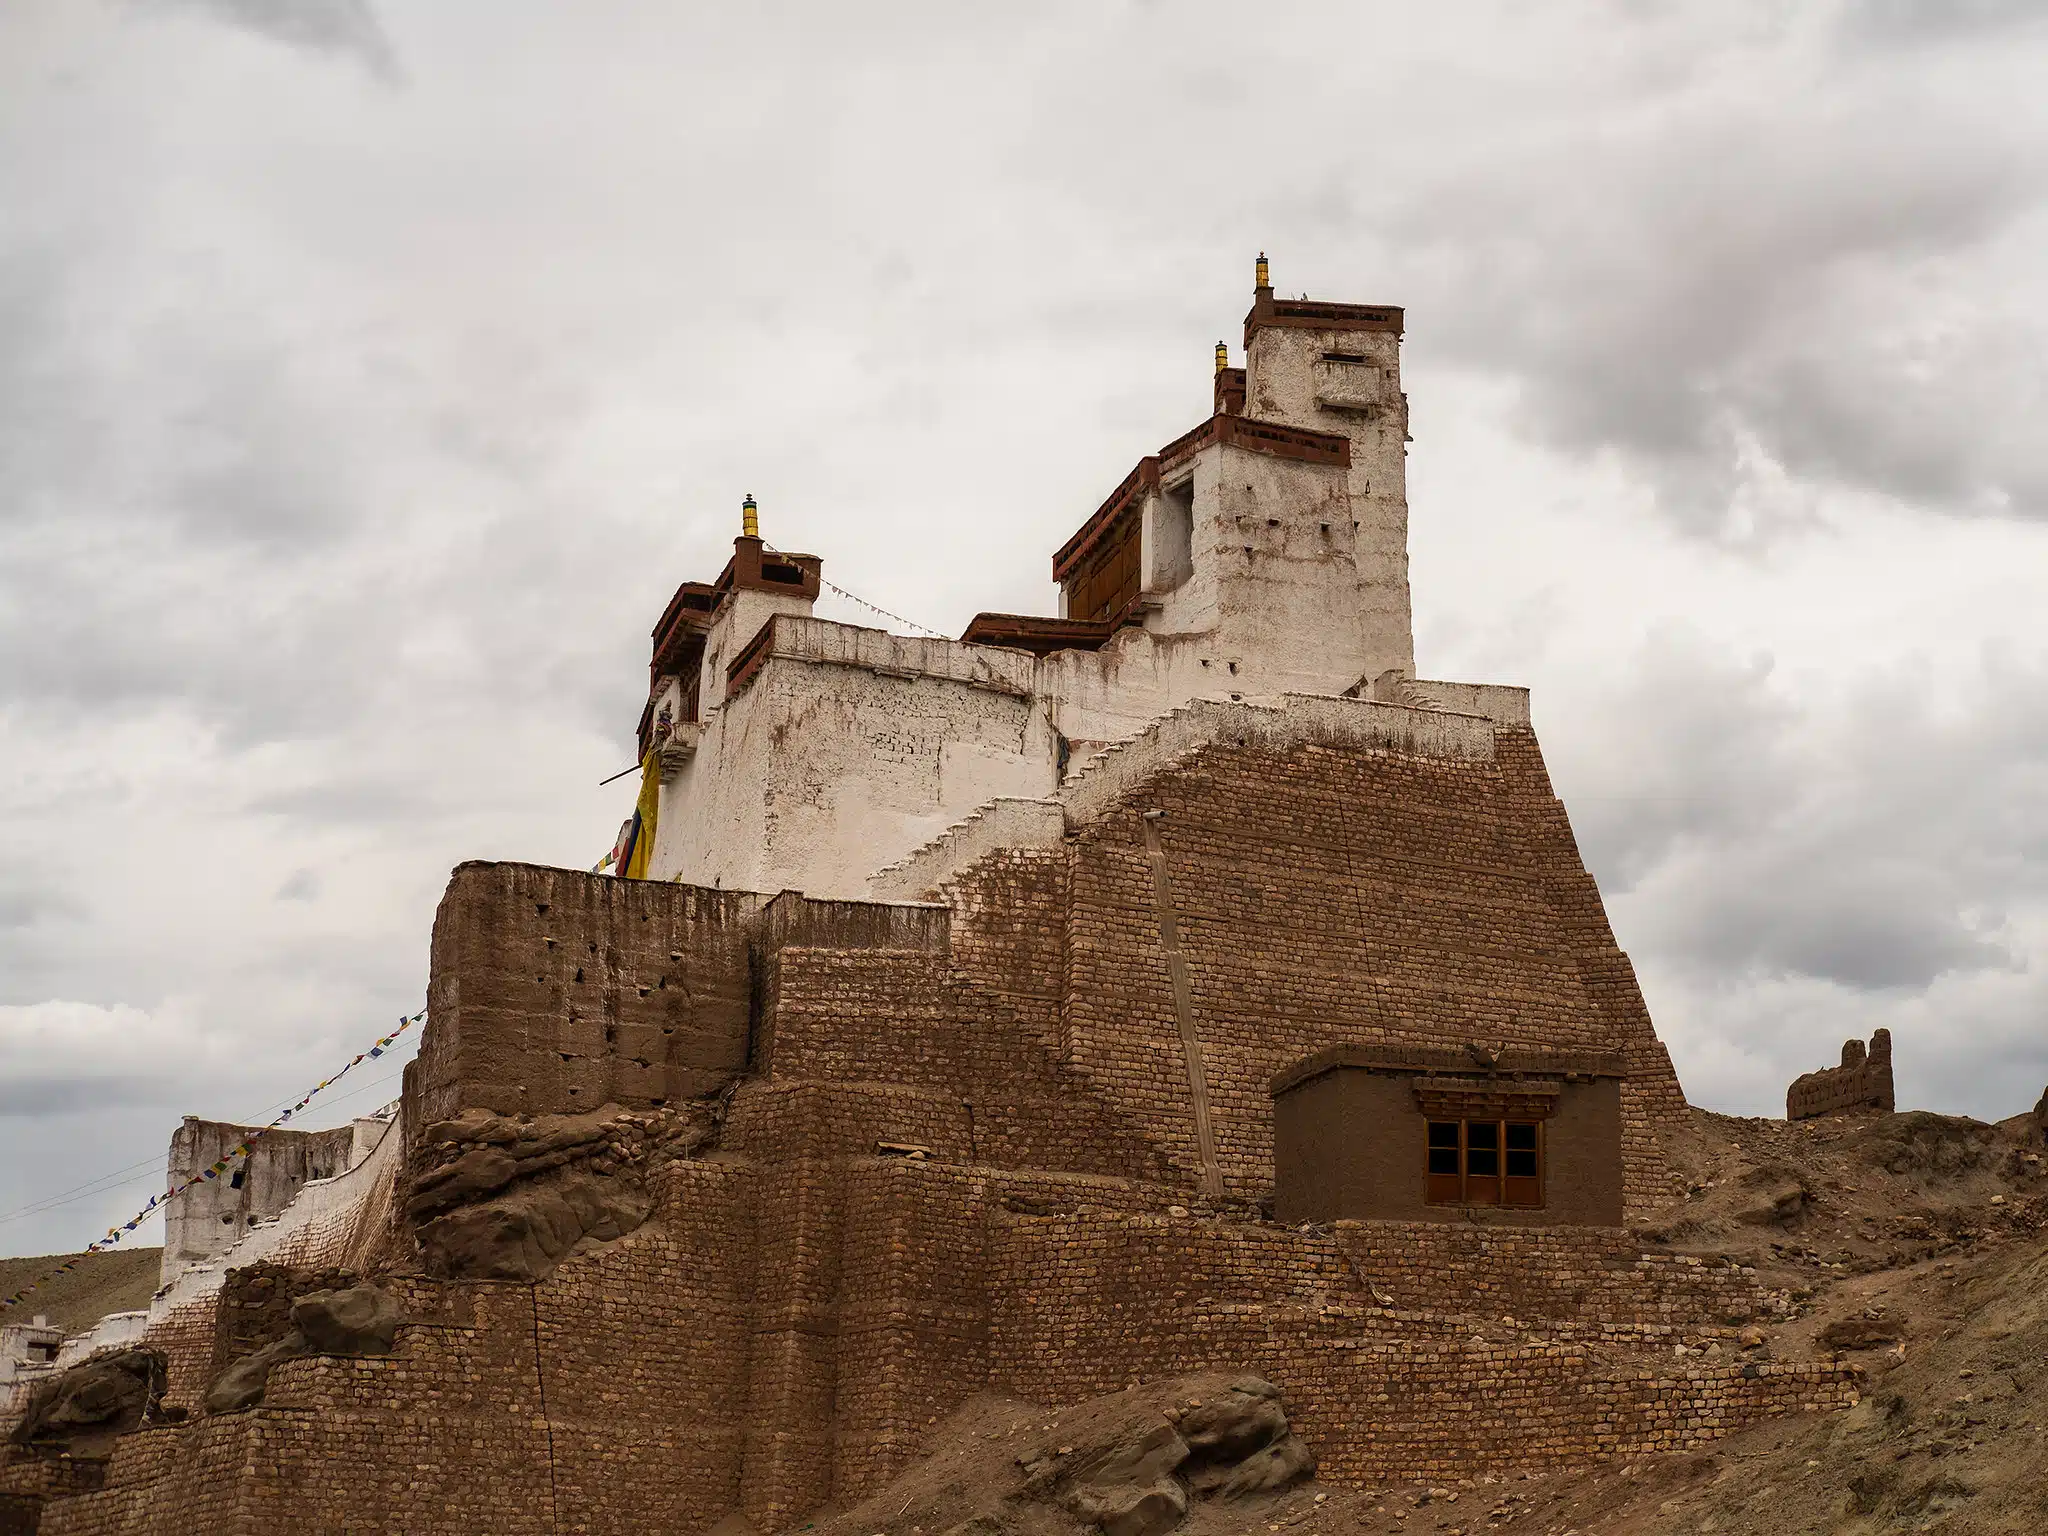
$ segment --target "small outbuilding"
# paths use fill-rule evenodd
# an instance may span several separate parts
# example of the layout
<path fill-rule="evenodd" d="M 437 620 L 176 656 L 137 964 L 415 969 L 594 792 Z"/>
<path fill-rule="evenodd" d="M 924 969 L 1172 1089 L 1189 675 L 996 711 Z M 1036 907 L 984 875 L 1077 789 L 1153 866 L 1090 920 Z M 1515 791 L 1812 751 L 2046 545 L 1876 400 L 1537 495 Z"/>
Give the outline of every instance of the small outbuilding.
<path fill-rule="evenodd" d="M 1275 1216 L 1282 1221 L 1377 1220 L 1486 1220 L 1525 1225 L 1620 1225 L 1624 1219 L 1620 1087 L 1625 1070 L 1619 1053 L 1558 1051 L 1506 1046 L 1493 1049 L 1340 1044 L 1306 1057 L 1274 1078 Z"/>

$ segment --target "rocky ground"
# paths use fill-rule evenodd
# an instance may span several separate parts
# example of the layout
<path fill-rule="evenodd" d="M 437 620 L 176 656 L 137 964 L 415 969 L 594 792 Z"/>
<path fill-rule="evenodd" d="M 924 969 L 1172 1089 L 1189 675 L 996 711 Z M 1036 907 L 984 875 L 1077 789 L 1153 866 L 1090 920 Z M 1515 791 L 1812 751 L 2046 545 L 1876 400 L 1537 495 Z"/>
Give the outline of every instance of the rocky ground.
<path fill-rule="evenodd" d="M 1173 1422 L 1191 1399 L 1212 1402 L 1229 1378 L 1183 1378 L 1059 1412 L 987 1399 L 969 1405 L 935 1438 L 936 1453 L 866 1505 L 808 1526 L 808 1536 L 1067 1536 L 1096 1525 L 1112 1536 L 1148 1536 L 1167 1527 L 1198 1536 L 1391 1536 L 1396 1533 L 1466 1536 L 1501 1530 L 1555 1536 L 1873 1536 L 1879 1532 L 2048 1533 L 2048 1140 L 2031 1115 L 1997 1125 L 1920 1113 L 1787 1122 L 1737 1119 L 1695 1110 L 1670 1147 L 1687 1192 L 1640 1227 L 1646 1248 L 1734 1257 L 1793 1298 L 1792 1315 L 1748 1338 L 1748 1352 L 1786 1360 L 1838 1353 L 1863 1365 L 1870 1379 L 1860 1404 L 1845 1413 L 1770 1423 L 1693 1453 L 1541 1475 L 1353 1488 L 1278 1476 L 1231 1499 L 1189 1490 L 1185 1514 L 1154 1504 L 1150 1523 L 1077 1501 L 1063 1458 L 1111 1482 L 1134 1465 L 1143 1484 L 1158 1468 L 1113 1450 L 1143 1441 L 1142 1425 Z"/>

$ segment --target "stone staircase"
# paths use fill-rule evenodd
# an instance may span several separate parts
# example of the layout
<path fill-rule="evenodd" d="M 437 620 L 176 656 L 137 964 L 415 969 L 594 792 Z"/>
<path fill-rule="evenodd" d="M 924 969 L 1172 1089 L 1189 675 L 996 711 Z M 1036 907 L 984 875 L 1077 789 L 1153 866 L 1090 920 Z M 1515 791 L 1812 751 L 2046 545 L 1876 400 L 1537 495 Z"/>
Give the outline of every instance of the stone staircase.
<path fill-rule="evenodd" d="M 1055 848 L 1070 830 L 1093 822 L 1158 774 L 1208 747 L 1258 745 L 1279 751 L 1310 743 L 1390 751 L 1412 756 L 1487 761 L 1494 756 L 1494 732 L 1510 712 L 1505 707 L 1487 714 L 1457 712 L 1441 700 L 1401 703 L 1286 694 L 1270 705 L 1198 700 L 1175 709 L 1132 738 L 1093 754 L 1054 794 L 1040 799 L 996 798 L 869 881 L 875 900 L 929 900 L 951 878 L 998 848 Z M 1522 690 L 1495 689 L 1488 692 L 1520 696 L 1526 720 L 1526 695 Z"/>

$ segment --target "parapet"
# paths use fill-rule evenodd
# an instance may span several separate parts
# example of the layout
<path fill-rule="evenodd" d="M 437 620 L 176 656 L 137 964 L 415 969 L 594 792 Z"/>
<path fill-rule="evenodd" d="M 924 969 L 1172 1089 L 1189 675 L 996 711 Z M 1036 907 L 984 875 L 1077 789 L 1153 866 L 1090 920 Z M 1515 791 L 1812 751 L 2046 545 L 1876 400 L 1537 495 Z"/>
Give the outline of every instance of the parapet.
<path fill-rule="evenodd" d="M 1787 1091 L 1787 1120 L 1797 1120 L 1864 1109 L 1892 1112 L 1895 1105 L 1890 1031 L 1879 1027 L 1867 1043 L 1852 1038 L 1843 1044 L 1840 1066 L 1808 1073 L 1797 1078 Z"/>

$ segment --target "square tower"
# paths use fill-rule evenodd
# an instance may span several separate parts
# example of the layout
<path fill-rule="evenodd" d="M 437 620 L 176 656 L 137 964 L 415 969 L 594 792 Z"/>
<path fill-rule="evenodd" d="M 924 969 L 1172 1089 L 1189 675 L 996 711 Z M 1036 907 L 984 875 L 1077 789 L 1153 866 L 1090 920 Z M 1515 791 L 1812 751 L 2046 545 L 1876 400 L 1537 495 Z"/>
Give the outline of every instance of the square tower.
<path fill-rule="evenodd" d="M 1408 566 L 1405 472 L 1408 415 L 1400 378 L 1400 347 L 1405 315 L 1400 307 L 1278 299 L 1271 286 L 1264 256 L 1258 259 L 1254 304 L 1243 325 L 1246 363 L 1244 413 L 1251 418 L 1349 438 L 1348 490 L 1355 537 L 1362 652 L 1374 659 L 1374 671 L 1395 670 L 1414 676 L 1414 652 Z"/>

